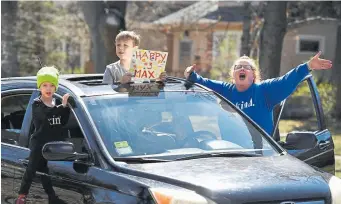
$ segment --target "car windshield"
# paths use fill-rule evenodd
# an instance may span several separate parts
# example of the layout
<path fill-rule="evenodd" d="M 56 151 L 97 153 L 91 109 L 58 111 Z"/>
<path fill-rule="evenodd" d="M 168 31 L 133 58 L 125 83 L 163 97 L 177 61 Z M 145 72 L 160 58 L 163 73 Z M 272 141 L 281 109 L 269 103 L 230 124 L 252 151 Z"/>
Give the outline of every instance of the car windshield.
<path fill-rule="evenodd" d="M 265 156 L 278 154 L 274 147 L 263 137 L 266 137 L 227 103 L 219 98 L 212 92 L 182 91 L 165 91 L 151 94 L 134 94 L 120 93 L 112 95 L 92 96 L 83 99 L 91 116 L 97 130 L 111 156 L 115 158 L 120 157 L 167 158 L 176 159 L 188 155 L 219 151 L 230 152 L 241 152 L 259 154 Z"/>

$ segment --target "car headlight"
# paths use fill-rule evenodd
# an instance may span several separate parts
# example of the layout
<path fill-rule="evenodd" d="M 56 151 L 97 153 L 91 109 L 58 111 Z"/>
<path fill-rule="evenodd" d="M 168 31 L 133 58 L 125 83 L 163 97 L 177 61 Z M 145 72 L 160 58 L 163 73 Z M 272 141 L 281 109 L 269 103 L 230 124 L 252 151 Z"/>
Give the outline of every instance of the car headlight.
<path fill-rule="evenodd" d="M 334 176 L 332 176 L 329 181 L 329 187 L 331 192 L 332 198 L 332 204 L 340 204 L 341 202 L 341 179 Z"/>
<path fill-rule="evenodd" d="M 165 188 L 151 188 L 149 189 L 154 199 L 157 204 L 214 204 L 216 203 L 192 191 L 186 191 L 176 190 Z"/>

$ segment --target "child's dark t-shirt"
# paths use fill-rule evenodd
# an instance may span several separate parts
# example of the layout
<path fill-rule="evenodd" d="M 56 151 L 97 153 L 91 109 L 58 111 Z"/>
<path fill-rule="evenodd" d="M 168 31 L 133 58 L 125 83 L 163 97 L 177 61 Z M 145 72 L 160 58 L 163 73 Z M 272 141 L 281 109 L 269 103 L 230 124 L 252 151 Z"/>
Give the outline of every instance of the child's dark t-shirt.
<path fill-rule="evenodd" d="M 32 105 L 32 118 L 35 130 L 31 137 L 31 143 L 32 141 L 36 144 L 44 145 L 45 143 L 53 141 L 60 141 L 64 139 L 63 132 L 63 126 L 68 122 L 70 111 L 69 107 L 64 107 L 61 105 L 50 107 L 44 104 L 40 97 L 35 99 Z"/>

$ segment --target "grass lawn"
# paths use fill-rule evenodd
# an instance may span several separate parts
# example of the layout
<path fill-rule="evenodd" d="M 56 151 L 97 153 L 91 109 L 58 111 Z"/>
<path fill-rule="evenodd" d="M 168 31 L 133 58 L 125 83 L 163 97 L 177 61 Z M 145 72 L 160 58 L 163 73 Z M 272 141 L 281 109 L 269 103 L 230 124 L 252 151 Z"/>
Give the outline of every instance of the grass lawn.
<path fill-rule="evenodd" d="M 335 147 L 335 155 L 337 155 L 341 156 L 341 134 L 336 134 L 338 135 L 333 135 L 333 139 Z M 341 178 L 341 159 L 336 159 L 336 176 L 340 178 Z"/>
<path fill-rule="evenodd" d="M 341 157 L 341 134 L 337 134 L 339 135 L 333 135 L 333 139 L 335 147 L 335 153 L 336 155 L 340 155 Z"/>
<path fill-rule="evenodd" d="M 283 133 L 287 133 L 294 130 L 302 130 L 316 127 L 316 122 L 310 121 L 306 121 L 286 120 L 281 120 L 279 126 L 280 132 Z M 338 122 L 336 121 L 332 122 L 328 122 L 327 126 L 329 130 L 330 130 L 332 134 L 335 147 L 335 155 L 337 155 L 341 156 L 341 121 Z M 336 174 L 340 179 L 341 177 L 341 159 L 336 159 Z M 285 140 L 285 138 L 281 136 L 281 140 Z"/>
<path fill-rule="evenodd" d="M 340 178 L 341 178 L 341 159 L 337 159 L 336 162 L 336 176 Z"/>

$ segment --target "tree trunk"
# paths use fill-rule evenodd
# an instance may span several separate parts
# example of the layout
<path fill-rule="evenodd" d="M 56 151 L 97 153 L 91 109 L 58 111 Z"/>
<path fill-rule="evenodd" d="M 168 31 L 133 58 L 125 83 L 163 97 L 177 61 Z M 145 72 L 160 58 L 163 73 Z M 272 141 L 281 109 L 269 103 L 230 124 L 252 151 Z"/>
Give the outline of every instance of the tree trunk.
<path fill-rule="evenodd" d="M 251 37 L 250 55 L 250 57 L 254 59 L 258 59 L 259 58 L 259 54 L 260 34 L 261 31 L 263 26 L 263 22 L 259 22 L 253 29 Z"/>
<path fill-rule="evenodd" d="M 264 24 L 261 32 L 260 41 L 260 46 L 259 61 L 260 67 L 262 71 L 264 79 L 269 78 L 278 77 L 280 73 L 280 68 L 282 48 L 283 41 L 286 31 L 287 24 L 286 11 L 287 2 L 273 1 L 269 1 L 266 6 L 264 14 Z"/>
<path fill-rule="evenodd" d="M 125 14 L 126 2 L 116 2 L 115 9 L 110 8 L 110 2 L 107 4 L 101 1 L 84 1 L 79 3 L 82 9 L 85 19 L 85 20 L 89 27 L 91 38 L 91 53 L 90 58 L 94 65 L 95 71 L 97 73 L 104 73 L 106 65 L 115 61 L 118 59 L 115 53 L 115 47 L 114 40 L 116 36 L 119 32 L 121 28 L 125 28 L 124 19 L 122 21 L 122 15 L 124 18 Z"/>
<path fill-rule="evenodd" d="M 36 42 L 35 45 L 35 53 L 33 53 L 43 61 L 41 62 L 46 62 L 45 48 L 44 43 L 44 39 L 45 29 L 43 25 L 42 27 L 42 17 L 41 15 L 37 15 L 36 17 L 36 21 L 38 22 L 34 28 L 33 29 L 36 33 L 34 40 Z M 42 9 L 43 5 L 41 4 L 36 4 L 36 8 L 35 12 L 40 13 L 42 13 L 43 7 Z M 58 67 L 56 68 L 60 69 L 63 67 Z M 45 63 L 42 64 L 45 65 Z"/>
<path fill-rule="evenodd" d="M 250 44 L 250 37 L 251 19 L 251 12 L 250 5 L 251 7 L 251 2 L 244 2 L 244 11 L 243 28 L 243 32 L 241 40 L 241 45 L 240 56 L 247 55 L 245 56 L 249 56 L 251 47 Z"/>
<path fill-rule="evenodd" d="M 336 90 L 336 98 L 335 96 L 336 101 L 333 114 L 335 118 L 341 119 L 341 59 L 340 55 L 341 51 L 341 25 L 339 25 L 338 28 L 337 35 L 337 39 L 335 53 L 335 58 L 333 61 L 333 69 L 332 67 L 334 86 L 335 84 Z"/>
<path fill-rule="evenodd" d="M 1 38 L 2 40 L 1 45 L 1 77 L 10 77 L 19 76 L 19 66 L 17 54 L 18 52 L 17 48 L 16 43 L 15 29 L 17 20 L 18 1 L 1 1 Z"/>

